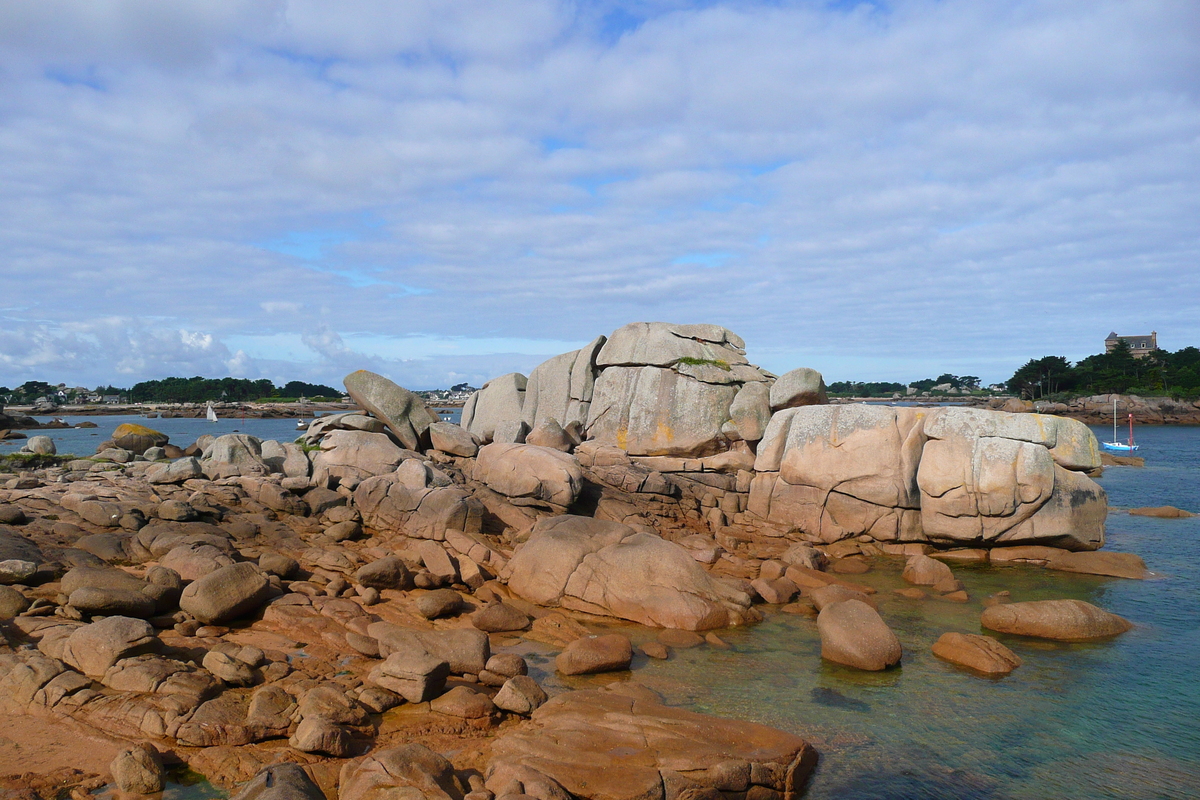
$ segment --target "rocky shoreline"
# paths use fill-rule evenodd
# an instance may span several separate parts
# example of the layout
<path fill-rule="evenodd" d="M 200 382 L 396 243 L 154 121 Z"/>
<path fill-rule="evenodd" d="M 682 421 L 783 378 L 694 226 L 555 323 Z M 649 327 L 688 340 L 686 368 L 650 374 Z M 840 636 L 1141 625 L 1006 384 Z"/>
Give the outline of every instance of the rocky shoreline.
<path fill-rule="evenodd" d="M 432 798 L 729 798 L 759 800 L 799 797 L 818 760 L 813 746 L 793 733 L 669 708 L 627 673 L 634 657 L 667 658 L 679 647 L 724 645 L 720 631 L 785 612 L 814 618 L 825 660 L 863 670 L 891 669 L 905 656 L 860 575 L 891 559 L 904 564 L 905 601 L 982 602 L 981 627 L 1012 635 L 1079 641 L 1118 636 L 1132 624 L 1085 602 L 970 598 L 953 572 L 956 564 L 1001 564 L 1136 579 L 1150 575 L 1137 556 L 1103 551 L 1106 496 L 1086 475 L 1101 466 L 1095 439 L 1081 423 L 1058 417 L 966 408 L 923 409 L 827 403 L 821 375 L 803 368 L 778 377 L 747 363 L 740 338 L 719 326 L 635 323 L 533 370 L 492 380 L 466 404 L 461 427 L 440 421 L 415 395 L 370 372 L 354 372 L 344 380 L 356 410 L 321 417 L 293 444 L 231 434 L 176 447 L 154 430 L 125 424 L 89 458 L 0 478 L 1 712 L 76 723 L 122 743 L 107 773 L 81 771 L 73 785 L 82 794 L 111 778 L 126 792 L 158 791 L 165 763 L 184 763 L 237 797 L 366 800 L 391 791 Z M 1004 675 L 1021 661 L 993 637 L 948 630 L 928 645 L 937 656 L 982 675 Z M 531 647 L 552 654 L 558 676 L 613 674 L 616 682 L 549 695 L 530 670 Z M 641 626 L 633 641 L 611 623 Z"/>

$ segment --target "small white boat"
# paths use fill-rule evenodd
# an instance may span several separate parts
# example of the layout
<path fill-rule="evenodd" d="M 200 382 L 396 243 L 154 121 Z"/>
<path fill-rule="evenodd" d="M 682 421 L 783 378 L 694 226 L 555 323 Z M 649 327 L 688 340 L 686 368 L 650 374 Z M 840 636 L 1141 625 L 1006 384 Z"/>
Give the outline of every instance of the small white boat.
<path fill-rule="evenodd" d="M 308 421 L 302 419 L 297 421 L 297 430 L 307 430 L 309 423 Z"/>
<path fill-rule="evenodd" d="M 208 422 L 213 423 L 218 422 L 218 418 L 211 402 L 209 402 L 207 406 L 206 418 Z"/>
<path fill-rule="evenodd" d="M 1131 452 L 1139 450 L 1138 445 L 1134 443 L 1133 430 L 1133 417 L 1132 413 L 1128 413 L 1128 419 L 1129 431 L 1127 443 L 1121 443 L 1117 441 L 1117 401 L 1114 397 L 1113 406 L 1114 425 L 1113 436 L 1113 441 L 1109 442 L 1101 442 L 1104 449 L 1116 452 Z"/>

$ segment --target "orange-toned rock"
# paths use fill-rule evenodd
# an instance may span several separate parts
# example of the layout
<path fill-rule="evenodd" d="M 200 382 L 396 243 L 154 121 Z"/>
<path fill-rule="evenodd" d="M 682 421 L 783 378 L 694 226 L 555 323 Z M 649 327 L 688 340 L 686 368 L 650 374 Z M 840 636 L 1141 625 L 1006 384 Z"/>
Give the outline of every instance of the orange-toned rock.
<path fill-rule="evenodd" d="M 1144 562 L 1141 557 L 1130 553 L 1092 551 L 1090 552 L 1064 552 L 1047 561 L 1046 567 L 1053 570 L 1134 579 L 1145 579 L 1148 573 Z"/>
<path fill-rule="evenodd" d="M 862 601 L 850 599 L 826 605 L 820 612 L 817 622 L 822 644 L 822 658 L 859 669 L 877 671 L 899 664 L 903 649 L 894 634 L 875 610 Z"/>
<path fill-rule="evenodd" d="M 555 666 L 558 671 L 566 675 L 576 675 L 625 670 L 629 668 L 632 657 L 632 645 L 628 638 L 618 633 L 602 636 L 581 638 L 570 644 L 556 657 Z"/>
<path fill-rule="evenodd" d="M 1043 565 L 1053 558 L 1066 551 L 1059 548 L 1036 545 L 1028 545 L 1024 546 L 998 547 L 992 549 L 989 554 L 991 563 L 996 564 L 1013 562 L 1024 563 L 1031 563 Z"/>
<path fill-rule="evenodd" d="M 942 659 L 988 675 L 1005 675 L 1022 664 L 1022 660 L 1008 648 L 991 637 L 975 634 L 965 634 L 957 632 L 947 632 L 941 636 L 932 648 L 933 654 Z"/>
<path fill-rule="evenodd" d="M 945 580 L 953 580 L 953 574 L 949 566 L 942 562 L 925 555 L 917 555 L 909 556 L 901 577 L 908 583 L 933 586 Z"/>
<path fill-rule="evenodd" d="M 123 423 L 114 430 L 112 440 L 116 446 L 140 455 L 152 447 L 161 447 L 168 443 L 169 437 L 165 434 L 144 426 L 132 423 Z"/>
<path fill-rule="evenodd" d="M 833 584 L 813 590 L 809 594 L 815 607 L 819 611 L 831 603 L 852 599 L 859 600 L 878 610 L 875 602 L 867 595 L 840 585 Z"/>
<path fill-rule="evenodd" d="M 507 566 L 508 588 L 522 599 L 544 606 L 558 606 L 588 613 L 615 616 L 651 626 L 691 630 L 706 630 L 740 624 L 750 619 L 748 594 L 705 571 L 684 548 L 650 533 L 639 532 L 623 524 L 586 517 L 563 515 L 539 519 L 526 543 L 515 554 Z"/>
<path fill-rule="evenodd" d="M 1172 506 L 1162 506 L 1158 507 L 1147 507 L 1130 509 L 1129 514 L 1137 516 L 1143 516 L 1159 518 L 1188 518 L 1196 515 L 1192 513 Z"/>
<path fill-rule="evenodd" d="M 553 781 L 573 796 L 599 798 L 662 798 L 664 775 L 681 774 L 700 785 L 697 796 L 709 796 L 702 790 L 740 793 L 750 797 L 795 797 L 803 787 L 817 760 L 815 750 L 800 737 L 758 724 L 723 719 L 665 706 L 653 692 L 635 683 L 619 683 L 596 690 L 570 692 L 553 698 L 534 712 L 530 722 L 498 738 L 492 746 L 493 757 L 485 773 L 488 788 L 499 792 L 518 776 L 527 789 L 536 781 Z"/>
<path fill-rule="evenodd" d="M 1133 627 L 1132 623 L 1121 617 L 1079 600 L 1066 599 L 1062 600 L 1032 601 L 997 605 L 985 609 L 981 616 L 981 623 L 984 627 L 998 632 L 1068 641 L 1083 641 L 1108 637 L 1126 632 Z"/>

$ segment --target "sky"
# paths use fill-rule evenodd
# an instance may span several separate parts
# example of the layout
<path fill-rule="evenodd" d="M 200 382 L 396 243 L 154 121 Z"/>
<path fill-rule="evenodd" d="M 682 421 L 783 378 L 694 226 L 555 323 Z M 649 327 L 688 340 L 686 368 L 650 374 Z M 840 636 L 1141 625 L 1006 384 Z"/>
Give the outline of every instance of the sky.
<path fill-rule="evenodd" d="M 801 2 L 569 1 L 175 0 L 0 0 L 0 386 L 33 379 L 87 386 L 199 374 L 338 384 L 353 369 L 371 369 L 416 390 L 522 372 L 632 321 L 721 324 L 745 338 L 750 359 L 775 373 L 811 366 L 828 380 L 914 380 L 947 372 L 1001 382 L 1032 357 L 1101 353 L 1105 335 L 1156 332 L 1164 350 L 1200 344 L 1200 3 L 1184 0 Z"/>

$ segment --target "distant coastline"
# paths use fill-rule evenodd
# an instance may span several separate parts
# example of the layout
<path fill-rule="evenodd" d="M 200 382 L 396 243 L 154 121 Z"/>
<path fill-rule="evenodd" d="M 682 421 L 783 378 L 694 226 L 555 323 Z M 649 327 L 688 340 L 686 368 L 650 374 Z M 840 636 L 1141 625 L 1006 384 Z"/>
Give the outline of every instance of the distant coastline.
<path fill-rule="evenodd" d="M 129 415 L 155 415 L 160 418 L 197 418 L 205 416 L 207 404 L 149 403 L 61 405 L 47 411 L 30 404 L 4 406 L 4 413 L 43 417 L 108 416 Z M 340 413 L 359 410 L 353 402 L 265 403 L 213 403 L 219 416 L 245 416 L 249 418 L 309 418 L 332 413 Z M 426 404 L 431 408 L 461 408 L 465 403 L 457 401 L 440 401 Z"/>

